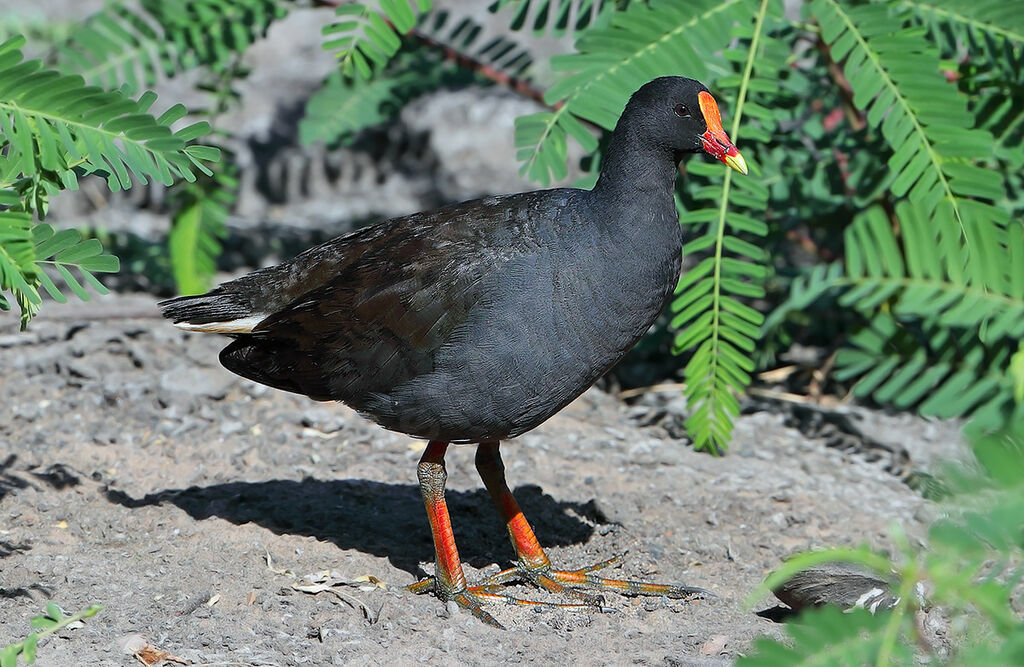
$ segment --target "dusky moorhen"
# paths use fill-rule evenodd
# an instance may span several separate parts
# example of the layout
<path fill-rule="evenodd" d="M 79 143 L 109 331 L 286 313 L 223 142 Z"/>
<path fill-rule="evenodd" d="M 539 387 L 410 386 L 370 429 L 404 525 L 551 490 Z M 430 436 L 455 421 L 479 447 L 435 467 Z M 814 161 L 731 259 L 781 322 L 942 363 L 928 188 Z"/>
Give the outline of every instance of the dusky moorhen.
<path fill-rule="evenodd" d="M 493 626 L 499 624 L 481 606 L 490 600 L 538 605 L 499 593 L 502 584 L 518 579 L 580 600 L 558 607 L 603 608 L 599 591 L 686 597 L 701 591 L 685 586 L 608 579 L 592 573 L 612 561 L 573 571 L 554 570 L 506 484 L 498 443 L 537 427 L 588 388 L 635 344 L 657 318 L 680 276 L 682 235 L 672 194 L 681 154 L 703 151 L 745 174 L 746 164 L 722 128 L 717 103 L 703 84 L 690 78 L 662 77 L 643 85 L 629 100 L 610 139 L 598 180 L 593 190 L 562 188 L 483 198 L 384 221 L 309 249 L 291 260 L 227 282 L 202 296 L 185 296 L 162 302 L 163 314 L 184 330 L 227 334 L 235 338 L 219 355 L 224 367 L 254 381 L 321 400 L 340 400 L 388 429 L 430 440 L 418 466 L 418 477 L 435 544 L 436 576 L 409 586 L 415 592 L 432 591 L 444 601 L 453 600 Z M 446 505 L 444 456 L 449 443 L 477 443 L 476 468 L 503 517 L 517 555 L 517 564 L 474 587 L 466 584 Z"/>

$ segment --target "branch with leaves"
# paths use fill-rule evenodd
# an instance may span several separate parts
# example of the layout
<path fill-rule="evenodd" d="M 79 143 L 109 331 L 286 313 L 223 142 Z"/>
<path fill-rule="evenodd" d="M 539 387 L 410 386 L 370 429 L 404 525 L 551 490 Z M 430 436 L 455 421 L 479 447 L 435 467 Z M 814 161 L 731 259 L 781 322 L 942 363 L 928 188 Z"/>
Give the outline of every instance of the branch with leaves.
<path fill-rule="evenodd" d="M 31 627 L 36 631 L 31 633 L 22 641 L 0 648 L 0 667 L 16 667 L 20 656 L 28 665 L 35 664 L 38 642 L 42 639 L 70 625 L 92 617 L 101 611 L 103 607 L 99 605 L 92 605 L 84 610 L 67 616 L 56 603 L 48 602 L 44 614 L 31 618 Z"/>
<path fill-rule="evenodd" d="M 89 175 L 103 176 L 112 191 L 130 188 L 134 180 L 170 185 L 177 179 L 194 182 L 198 174 L 212 174 L 207 164 L 218 159 L 219 150 L 190 142 L 210 130 L 206 122 L 195 123 L 173 131 L 171 126 L 185 116 L 185 108 L 177 104 L 156 118 L 147 112 L 157 97 L 147 92 L 137 99 L 87 84 L 81 76 L 60 73 L 36 60 L 25 61 L 20 49 L 25 40 L 16 37 L 0 45 L 0 250 L 0 309 L 9 311 L 11 304 L 4 292 L 10 293 L 20 309 L 23 329 L 42 304 L 39 287 L 58 300 L 65 299 L 50 272 L 54 273 L 73 294 L 86 300 L 90 297 L 83 284 L 105 293 L 94 273 L 117 271 L 118 259 L 103 253 L 97 240 L 83 240 L 75 230 L 54 231 L 49 225 L 35 223 L 46 216 L 49 198 L 63 189 L 77 189 L 79 178 Z M 80 282 L 71 269 L 82 277 Z"/>

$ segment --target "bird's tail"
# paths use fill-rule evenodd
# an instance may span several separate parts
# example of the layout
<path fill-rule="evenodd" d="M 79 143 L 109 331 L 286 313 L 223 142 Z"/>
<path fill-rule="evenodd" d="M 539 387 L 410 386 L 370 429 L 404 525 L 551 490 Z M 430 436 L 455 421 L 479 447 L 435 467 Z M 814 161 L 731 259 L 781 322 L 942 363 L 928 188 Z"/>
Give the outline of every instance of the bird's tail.
<path fill-rule="evenodd" d="M 338 273 L 336 255 L 344 261 L 345 253 L 335 253 L 332 249 L 348 237 L 340 237 L 304 252 L 292 259 L 277 265 L 266 267 L 224 283 L 203 295 L 178 297 L 158 303 L 164 315 L 180 328 L 190 331 L 239 335 L 252 333 L 261 322 L 287 306 L 303 294 L 318 287 Z"/>
<path fill-rule="evenodd" d="M 251 298 L 245 292 L 231 289 L 231 283 L 227 283 L 203 295 L 178 297 L 163 301 L 158 304 L 164 316 L 172 320 L 175 326 L 188 331 L 208 333 L 235 334 L 249 334 L 268 314 L 254 310 Z"/>

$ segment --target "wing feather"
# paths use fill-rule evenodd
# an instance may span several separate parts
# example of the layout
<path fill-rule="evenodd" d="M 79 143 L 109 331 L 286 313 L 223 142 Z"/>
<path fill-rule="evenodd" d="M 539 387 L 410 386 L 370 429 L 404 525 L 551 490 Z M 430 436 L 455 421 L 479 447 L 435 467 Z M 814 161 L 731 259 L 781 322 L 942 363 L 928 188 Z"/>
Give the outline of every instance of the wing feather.
<path fill-rule="evenodd" d="M 224 366 L 240 375 L 280 389 L 306 394 L 318 400 L 341 400 L 358 409 L 378 402 L 394 387 L 433 370 L 437 352 L 466 320 L 470 310 L 484 303 L 481 281 L 518 253 L 531 251 L 522 228 L 507 224 L 521 194 L 463 204 L 457 216 L 445 215 L 445 209 L 391 221 L 375 233 L 335 240 L 306 271 L 325 280 L 264 319 L 249 334 L 241 335 L 220 354 Z"/>

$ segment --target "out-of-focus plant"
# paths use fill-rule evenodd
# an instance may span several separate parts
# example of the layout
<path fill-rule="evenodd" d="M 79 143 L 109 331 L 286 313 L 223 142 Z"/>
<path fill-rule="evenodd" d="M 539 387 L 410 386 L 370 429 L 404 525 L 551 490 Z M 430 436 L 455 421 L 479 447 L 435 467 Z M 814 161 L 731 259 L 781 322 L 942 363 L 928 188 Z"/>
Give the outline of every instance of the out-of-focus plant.
<path fill-rule="evenodd" d="M 32 618 L 30 623 L 34 631 L 26 636 L 24 640 L 0 648 L 0 667 L 16 667 L 20 657 L 28 665 L 34 664 L 36 659 L 38 641 L 57 631 L 95 615 L 104 608 L 99 605 L 92 605 L 84 610 L 73 614 L 67 615 L 56 603 L 48 602 L 43 614 Z"/>
<path fill-rule="evenodd" d="M 895 559 L 867 548 L 827 550 L 799 555 L 788 561 L 750 597 L 753 602 L 807 568 L 838 561 L 852 563 L 898 582 L 898 599 L 893 608 L 873 614 L 858 608 L 850 613 L 831 607 L 807 610 L 788 623 L 788 640 L 758 639 L 751 654 L 737 661 L 741 667 L 807 664 L 911 665 L 915 664 L 1016 666 L 1024 663 L 1024 620 L 1021 616 L 1021 564 L 1024 553 L 1024 535 L 1019 526 L 1024 507 L 1024 420 L 1019 419 L 1004 428 L 976 438 L 973 443 L 974 465 L 951 466 L 939 481 L 946 494 L 942 507 L 945 515 L 930 526 L 927 547 L 914 547 L 900 534 L 893 535 L 901 546 Z M 922 632 L 919 617 L 923 601 L 932 613 L 941 614 L 957 634 L 946 638 L 951 646 L 934 646 Z M 927 591 L 924 601 L 918 591 Z"/>
<path fill-rule="evenodd" d="M 184 107 L 176 106 L 156 118 L 147 112 L 157 96 L 149 92 L 136 99 L 120 91 L 109 91 L 87 84 L 80 76 L 64 74 L 44 66 L 39 60 L 25 60 L 20 50 L 24 38 L 14 37 L 0 45 L 0 310 L 10 310 L 12 299 L 20 308 L 23 329 L 38 311 L 42 302 L 40 287 L 57 301 L 67 300 L 58 284 L 87 301 L 86 285 L 100 292 L 107 291 L 93 274 L 118 270 L 118 259 L 104 252 L 96 239 L 83 240 L 77 231 L 69 229 L 57 231 L 44 222 L 50 197 L 64 189 L 77 189 L 79 178 L 91 174 L 103 176 L 111 190 L 130 189 L 133 179 L 171 184 L 175 179 L 195 180 L 196 172 L 210 174 L 206 163 L 218 159 L 216 149 L 188 143 L 209 130 L 206 123 L 198 123 L 173 131 L 170 126 L 185 115 Z"/>

